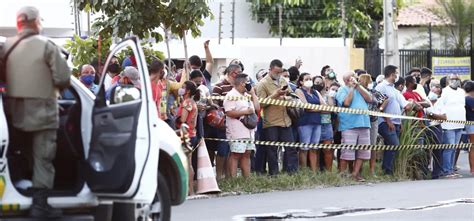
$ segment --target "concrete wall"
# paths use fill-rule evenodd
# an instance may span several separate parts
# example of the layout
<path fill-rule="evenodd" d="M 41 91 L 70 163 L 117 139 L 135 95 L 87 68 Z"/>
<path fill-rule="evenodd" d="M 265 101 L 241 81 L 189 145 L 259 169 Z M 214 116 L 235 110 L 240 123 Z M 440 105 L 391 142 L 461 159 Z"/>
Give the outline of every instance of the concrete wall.
<path fill-rule="evenodd" d="M 245 72 L 255 78 L 255 73 L 260 69 L 268 69 L 270 61 L 274 59 L 279 59 L 284 63 L 284 67 L 288 68 L 293 65 L 299 56 L 303 61 L 302 72 L 308 72 L 312 74 L 319 74 L 321 69 L 325 65 L 330 65 L 338 74 L 346 71 L 350 69 L 349 62 L 350 53 L 349 52 L 349 47 L 344 47 L 341 39 L 283 39 L 283 45 L 279 46 L 279 39 L 273 38 L 265 39 L 237 39 L 239 43 L 235 45 L 230 44 L 229 40 L 223 41 L 221 45 L 217 45 L 217 39 L 211 39 L 210 47 L 214 60 L 214 75 L 220 65 L 226 66 L 233 58 L 239 58 L 243 63 L 245 67 Z M 195 54 L 204 59 L 205 57 L 203 43 L 206 39 L 192 39 L 188 40 L 188 51 L 190 56 Z M 182 41 L 175 40 L 170 43 L 171 53 L 171 57 L 182 59 L 184 58 L 184 51 Z M 166 46 L 163 42 L 154 47 L 166 53 Z"/>
<path fill-rule="evenodd" d="M 429 36 L 427 27 L 399 27 L 398 32 L 398 45 L 400 49 L 416 49 L 427 48 L 429 45 Z M 437 49 L 444 48 L 444 43 L 445 39 L 440 36 L 441 35 L 434 30 L 432 32 L 432 45 L 433 49 Z M 383 36 L 379 42 L 381 48 L 384 48 L 384 41 Z"/>
<path fill-rule="evenodd" d="M 44 30 L 44 34 L 51 37 L 64 37 L 71 36 L 74 32 L 74 17 L 72 13 L 72 8 L 69 0 L 0 0 L 0 36 L 12 36 L 16 34 L 16 13 L 22 6 L 34 6 L 38 8 L 43 19 L 42 23 Z"/>

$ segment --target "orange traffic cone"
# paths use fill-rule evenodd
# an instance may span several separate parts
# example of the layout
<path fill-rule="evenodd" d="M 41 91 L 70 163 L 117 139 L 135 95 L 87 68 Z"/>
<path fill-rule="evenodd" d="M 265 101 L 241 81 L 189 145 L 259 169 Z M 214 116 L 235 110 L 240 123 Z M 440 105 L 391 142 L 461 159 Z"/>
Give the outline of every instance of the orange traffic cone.
<path fill-rule="evenodd" d="M 216 179 L 215 173 L 210 160 L 207 149 L 204 139 L 201 140 L 198 147 L 197 170 L 197 194 L 210 193 L 216 193 L 220 192 Z"/>

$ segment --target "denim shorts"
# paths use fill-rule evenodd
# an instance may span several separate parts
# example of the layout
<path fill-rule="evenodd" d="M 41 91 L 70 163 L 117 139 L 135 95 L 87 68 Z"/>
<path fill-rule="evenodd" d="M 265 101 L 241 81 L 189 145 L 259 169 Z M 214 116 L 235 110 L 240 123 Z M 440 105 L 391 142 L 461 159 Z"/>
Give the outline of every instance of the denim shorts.
<path fill-rule="evenodd" d="M 468 134 L 469 135 L 470 134 L 474 134 L 474 125 L 465 125 L 465 130 L 467 135 Z"/>
<path fill-rule="evenodd" d="M 321 127 L 321 134 L 320 141 L 333 141 L 333 128 L 331 123 L 327 124 L 322 124 Z"/>
<path fill-rule="evenodd" d="M 251 143 L 235 142 L 229 142 L 230 150 L 233 153 L 245 153 L 247 150 L 254 151 L 256 150 L 256 148 L 255 144 Z M 249 139 L 241 139 L 244 140 L 251 140 Z"/>
<path fill-rule="evenodd" d="M 306 125 L 300 126 L 298 128 L 299 137 L 299 141 L 302 143 L 309 144 L 319 144 L 320 140 L 321 130 L 321 125 L 319 124 L 310 124 Z M 309 150 L 309 147 L 301 147 L 300 150 Z"/>

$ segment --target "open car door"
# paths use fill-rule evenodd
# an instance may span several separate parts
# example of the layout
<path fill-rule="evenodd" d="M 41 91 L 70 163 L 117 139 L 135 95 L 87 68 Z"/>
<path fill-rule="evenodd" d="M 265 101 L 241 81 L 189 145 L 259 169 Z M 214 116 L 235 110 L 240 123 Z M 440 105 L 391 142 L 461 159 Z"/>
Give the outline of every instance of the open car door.
<path fill-rule="evenodd" d="M 91 113 L 92 130 L 87 157 L 85 175 L 87 184 L 91 191 L 103 198 L 116 198 L 151 201 L 156 190 L 157 179 L 158 150 L 151 147 L 151 124 L 156 125 L 150 118 L 148 96 L 151 92 L 147 67 L 144 55 L 137 38 L 133 37 L 126 39 L 120 43 L 112 50 L 107 59 Z M 110 83 L 111 78 L 107 77 L 107 68 L 116 58 L 121 57 L 132 60 L 132 66 L 124 68 L 119 76 L 119 81 Z M 125 75 L 123 70 L 128 71 Z"/>

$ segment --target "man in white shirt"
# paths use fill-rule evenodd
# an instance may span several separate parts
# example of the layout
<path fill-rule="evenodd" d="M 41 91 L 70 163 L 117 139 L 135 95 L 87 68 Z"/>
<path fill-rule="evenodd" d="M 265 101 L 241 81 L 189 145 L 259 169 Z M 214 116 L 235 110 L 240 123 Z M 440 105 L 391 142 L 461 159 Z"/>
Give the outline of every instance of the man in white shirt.
<path fill-rule="evenodd" d="M 461 80 L 457 74 L 452 74 L 447 77 L 448 86 L 444 88 L 438 102 L 441 107 L 446 113 L 448 120 L 457 120 L 464 121 L 466 120 L 465 101 L 465 93 L 461 86 Z M 449 123 L 442 123 L 443 133 L 443 139 L 445 144 L 459 144 L 461 136 L 464 126 L 463 124 Z M 449 178 L 451 178 L 460 176 L 454 173 L 454 167 L 455 149 L 444 149 L 442 155 L 442 176 Z"/>

